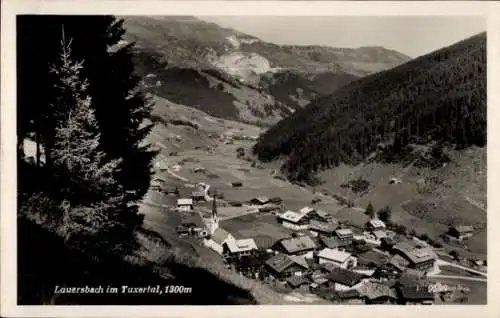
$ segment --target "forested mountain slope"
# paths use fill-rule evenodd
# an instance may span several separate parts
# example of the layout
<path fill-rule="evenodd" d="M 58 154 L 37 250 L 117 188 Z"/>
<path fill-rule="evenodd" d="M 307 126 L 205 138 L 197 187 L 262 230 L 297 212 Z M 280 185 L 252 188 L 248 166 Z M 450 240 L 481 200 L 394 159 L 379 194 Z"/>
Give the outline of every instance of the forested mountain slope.
<path fill-rule="evenodd" d="M 281 121 L 265 133 L 254 147 L 254 151 L 262 161 L 269 161 L 285 155 L 288 159 L 283 168 L 288 172 L 290 179 L 307 181 L 315 170 L 336 166 L 340 163 L 358 163 L 376 152 L 375 159 L 387 161 L 414 160 L 425 158 L 412 156 L 419 149 L 418 145 L 435 145 L 429 149 L 428 156 L 442 162 L 442 147 L 445 143 L 459 149 L 471 145 L 485 146 L 486 142 L 486 33 L 482 33 L 465 40 L 413 60 L 390 70 L 368 76 L 345 86 L 330 95 L 319 98 L 306 107 Z"/>

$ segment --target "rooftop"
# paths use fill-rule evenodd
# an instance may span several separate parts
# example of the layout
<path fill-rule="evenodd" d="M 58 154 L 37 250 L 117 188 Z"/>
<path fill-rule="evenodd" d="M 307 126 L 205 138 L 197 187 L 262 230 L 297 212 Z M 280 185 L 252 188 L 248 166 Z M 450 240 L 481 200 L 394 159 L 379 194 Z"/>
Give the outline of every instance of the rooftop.
<path fill-rule="evenodd" d="M 414 286 L 402 286 L 398 287 L 402 297 L 407 300 L 414 301 L 434 300 L 434 294 L 430 292 L 428 288 L 424 286 L 421 286 L 418 285 Z"/>
<path fill-rule="evenodd" d="M 220 245 L 222 245 L 226 239 L 230 236 L 230 233 L 225 230 L 224 229 L 219 227 L 215 231 L 212 235 L 211 238 L 212 240 Z"/>
<path fill-rule="evenodd" d="M 419 245 L 412 242 L 398 242 L 393 248 L 399 251 L 405 255 L 412 263 L 416 264 L 428 261 L 436 258 L 436 256 L 432 249 L 428 247 L 420 247 Z"/>
<path fill-rule="evenodd" d="M 383 265 L 389 262 L 390 258 L 390 257 L 380 252 L 374 251 L 376 250 L 372 250 L 365 252 L 358 255 L 358 264 L 367 265 L 373 265 L 378 266 Z"/>
<path fill-rule="evenodd" d="M 334 267 L 326 277 L 328 280 L 347 286 L 351 287 L 355 285 L 361 281 L 365 276 L 365 275 L 358 273 L 345 269 L 338 267 Z"/>
<path fill-rule="evenodd" d="M 292 286 L 296 288 L 304 284 L 309 284 L 310 282 L 308 279 L 303 276 L 292 276 L 287 279 L 287 282 Z"/>
<path fill-rule="evenodd" d="M 287 210 L 287 211 L 280 215 L 279 217 L 280 219 L 295 223 L 300 221 L 304 216 L 304 215 L 298 213 L 293 211 Z"/>
<path fill-rule="evenodd" d="M 315 211 L 315 209 L 307 206 L 303 207 L 302 210 L 301 208 L 299 212 L 302 214 L 307 214 Z"/>
<path fill-rule="evenodd" d="M 189 199 L 187 198 L 183 198 L 185 199 L 178 199 L 177 201 L 177 205 L 191 205 L 193 204 L 193 200 L 189 198 Z"/>
<path fill-rule="evenodd" d="M 361 298 L 361 296 L 357 289 L 351 289 L 350 290 L 338 291 L 336 293 L 337 297 L 338 297 L 341 299 L 346 299 Z"/>
<path fill-rule="evenodd" d="M 306 236 L 300 236 L 302 237 L 293 238 L 289 238 L 281 240 L 280 243 L 288 253 L 294 253 L 298 252 L 311 250 L 316 248 L 316 244 L 315 243 L 310 237 Z"/>
<path fill-rule="evenodd" d="M 275 271 L 279 273 L 283 272 L 285 270 L 289 267 L 294 264 L 301 266 L 305 269 L 308 268 L 302 265 L 303 264 L 298 263 L 287 255 L 281 254 L 279 254 L 272 257 L 266 261 L 266 265 L 270 267 Z"/>
<path fill-rule="evenodd" d="M 385 223 L 382 221 L 378 219 L 373 219 L 368 222 L 375 228 L 384 227 L 385 227 Z"/>
<path fill-rule="evenodd" d="M 325 248 L 319 252 L 318 257 L 323 258 L 334 261 L 340 263 L 344 263 L 351 255 L 350 253 L 344 252 L 337 249 L 333 249 Z"/>
<path fill-rule="evenodd" d="M 337 235 L 342 236 L 348 236 L 353 234 L 352 230 L 350 229 L 338 229 L 335 231 Z"/>
<path fill-rule="evenodd" d="M 267 197 L 263 196 L 259 196 L 259 197 L 254 198 L 251 200 L 255 200 L 262 204 L 265 204 L 269 202 L 269 199 Z"/>
<path fill-rule="evenodd" d="M 455 226 L 454 229 L 458 232 L 460 233 L 473 232 L 473 227 L 471 226 L 458 225 L 460 226 Z"/>
<path fill-rule="evenodd" d="M 340 247 L 345 247 L 350 245 L 350 243 L 344 240 L 341 240 L 337 238 L 332 238 L 320 237 L 319 240 L 328 248 L 332 249 Z"/>
<path fill-rule="evenodd" d="M 314 230 L 322 232 L 330 233 L 334 233 L 337 227 L 336 224 L 329 223 L 317 221 L 318 220 L 311 220 L 310 223 L 309 228 L 310 230 Z"/>
<path fill-rule="evenodd" d="M 387 233 L 385 231 L 381 230 L 376 230 L 372 232 L 374 236 L 378 239 L 383 239 L 381 238 L 387 237 Z"/>
<path fill-rule="evenodd" d="M 233 240 L 231 240 L 227 242 L 226 243 L 229 249 L 232 253 L 243 252 L 247 251 L 256 250 L 257 248 L 255 241 L 251 238 L 247 239 Z"/>
<path fill-rule="evenodd" d="M 366 282 L 357 289 L 361 296 L 368 298 L 370 300 L 374 300 L 383 297 L 387 297 L 397 299 L 397 294 L 396 290 L 392 288 L 385 284 L 378 282 Z"/>

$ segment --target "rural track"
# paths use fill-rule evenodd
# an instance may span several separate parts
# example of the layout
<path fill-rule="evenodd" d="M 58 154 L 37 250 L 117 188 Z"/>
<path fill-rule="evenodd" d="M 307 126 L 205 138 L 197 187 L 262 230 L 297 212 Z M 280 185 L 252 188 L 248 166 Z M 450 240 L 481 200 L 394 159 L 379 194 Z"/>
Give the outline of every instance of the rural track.
<path fill-rule="evenodd" d="M 446 279 L 452 279 L 463 280 L 474 281 L 483 282 L 487 283 L 487 279 L 485 278 L 468 277 L 464 276 L 459 276 L 441 275 L 440 276 L 439 274 L 430 276 L 431 278 Z"/>
<path fill-rule="evenodd" d="M 437 260 L 438 265 L 444 265 L 457 268 L 463 270 L 474 273 L 479 275 L 486 276 L 487 276 L 487 273 L 479 271 L 463 266 L 456 264 L 440 259 Z"/>

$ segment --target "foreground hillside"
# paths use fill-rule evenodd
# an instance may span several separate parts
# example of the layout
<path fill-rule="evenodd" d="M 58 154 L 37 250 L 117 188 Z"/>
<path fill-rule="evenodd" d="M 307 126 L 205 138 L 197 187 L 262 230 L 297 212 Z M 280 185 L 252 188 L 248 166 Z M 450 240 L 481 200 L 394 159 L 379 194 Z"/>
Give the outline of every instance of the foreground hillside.
<path fill-rule="evenodd" d="M 169 17 L 125 17 L 126 41 L 137 43 L 135 62 L 138 73 L 146 77 L 150 92 L 176 103 L 196 108 L 218 117 L 265 125 L 273 124 L 291 114 L 319 96 L 331 93 L 340 87 L 363 76 L 391 68 L 409 60 L 405 55 L 378 47 L 368 47 L 356 49 L 341 49 L 317 46 L 281 46 L 265 42 L 255 37 L 191 17 L 173 16 Z"/>
<path fill-rule="evenodd" d="M 484 146 L 486 142 L 486 34 L 480 34 L 456 44 L 421 57 L 391 70 L 369 76 L 343 87 L 331 95 L 319 98 L 311 104 L 275 126 L 264 134 L 254 149 L 260 159 L 267 161 L 283 156 L 289 157 L 284 168 L 293 180 L 309 180 L 317 169 L 335 167 L 341 163 L 356 164 L 366 159 L 376 159 L 387 162 L 401 162 L 425 166 L 441 165 L 448 160 L 443 152 L 444 143 L 448 143 L 460 149 L 473 145 Z"/>

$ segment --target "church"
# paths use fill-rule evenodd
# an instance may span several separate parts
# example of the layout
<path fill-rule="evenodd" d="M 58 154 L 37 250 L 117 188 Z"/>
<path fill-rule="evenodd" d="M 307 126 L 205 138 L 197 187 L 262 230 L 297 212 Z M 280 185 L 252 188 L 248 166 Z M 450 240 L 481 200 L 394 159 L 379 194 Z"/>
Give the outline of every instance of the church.
<path fill-rule="evenodd" d="M 212 213 L 210 222 L 208 226 L 209 230 L 209 234 L 207 238 L 204 239 L 204 244 L 222 256 L 231 258 L 249 255 L 258 249 L 255 242 L 252 238 L 246 239 L 237 239 L 229 232 L 219 226 L 218 214 L 217 211 L 216 197 L 214 194 L 212 209 Z"/>

